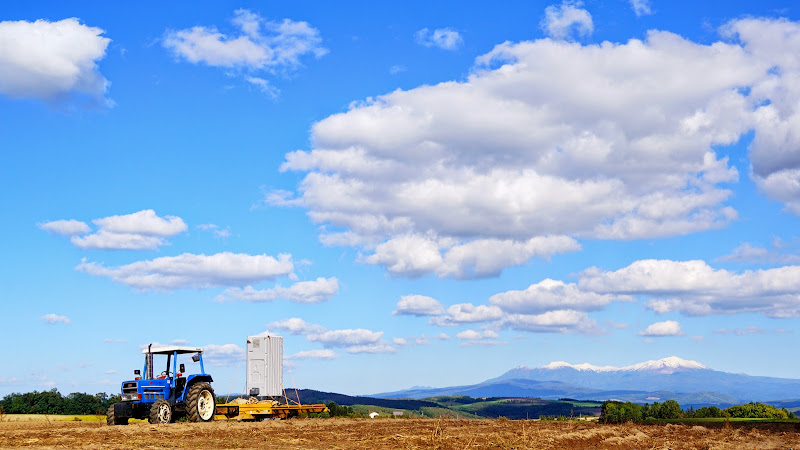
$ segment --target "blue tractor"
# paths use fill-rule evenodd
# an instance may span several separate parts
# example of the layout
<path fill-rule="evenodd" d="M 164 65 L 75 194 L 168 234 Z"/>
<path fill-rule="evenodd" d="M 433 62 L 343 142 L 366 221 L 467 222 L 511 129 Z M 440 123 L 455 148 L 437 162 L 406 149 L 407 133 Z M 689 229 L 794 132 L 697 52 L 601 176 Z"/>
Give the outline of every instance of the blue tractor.
<path fill-rule="evenodd" d="M 141 419 L 147 418 L 150 423 L 171 423 L 178 417 L 185 416 L 190 422 L 207 422 L 214 419 L 216 405 L 214 392 L 211 386 L 212 377 L 204 371 L 202 348 L 173 346 L 153 348 L 151 343 L 145 351 L 144 375 L 138 370 L 134 371 L 135 379 L 123 382 L 121 388 L 121 402 L 110 406 L 107 411 L 107 425 L 127 425 L 130 418 Z M 200 373 L 187 375 L 184 363 L 178 364 L 178 355 L 192 354 L 192 362 L 199 362 Z M 157 375 L 154 366 L 155 358 L 166 359 L 166 368 Z"/>

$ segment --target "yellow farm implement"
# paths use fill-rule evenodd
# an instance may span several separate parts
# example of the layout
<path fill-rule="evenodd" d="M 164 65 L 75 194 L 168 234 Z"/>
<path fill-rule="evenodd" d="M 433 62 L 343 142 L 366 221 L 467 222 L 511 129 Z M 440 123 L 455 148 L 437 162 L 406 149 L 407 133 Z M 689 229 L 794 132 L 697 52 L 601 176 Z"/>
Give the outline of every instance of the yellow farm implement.
<path fill-rule="evenodd" d="M 233 403 L 217 404 L 214 419 L 219 420 L 258 421 L 268 419 L 286 419 L 299 416 L 302 414 L 327 412 L 328 408 L 323 404 L 275 404 L 278 402 L 266 401 L 254 403 Z"/>

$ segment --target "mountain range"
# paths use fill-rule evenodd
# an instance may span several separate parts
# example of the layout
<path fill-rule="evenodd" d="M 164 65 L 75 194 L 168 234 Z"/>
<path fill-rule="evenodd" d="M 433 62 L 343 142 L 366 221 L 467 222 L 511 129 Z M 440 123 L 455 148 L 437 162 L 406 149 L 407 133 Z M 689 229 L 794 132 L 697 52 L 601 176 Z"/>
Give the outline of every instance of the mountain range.
<path fill-rule="evenodd" d="M 473 397 L 537 397 L 545 399 L 570 398 L 601 400 L 615 399 L 643 403 L 675 399 L 683 406 L 728 405 L 759 401 L 766 402 L 800 398 L 800 380 L 729 373 L 714 370 L 701 363 L 672 356 L 623 367 L 591 365 L 587 363 L 575 364 L 559 361 L 535 368 L 521 366 L 510 370 L 497 377 L 478 384 L 438 388 L 416 387 L 410 389 L 372 395 L 381 398 L 412 398 L 417 399 L 446 395 L 467 395 Z"/>

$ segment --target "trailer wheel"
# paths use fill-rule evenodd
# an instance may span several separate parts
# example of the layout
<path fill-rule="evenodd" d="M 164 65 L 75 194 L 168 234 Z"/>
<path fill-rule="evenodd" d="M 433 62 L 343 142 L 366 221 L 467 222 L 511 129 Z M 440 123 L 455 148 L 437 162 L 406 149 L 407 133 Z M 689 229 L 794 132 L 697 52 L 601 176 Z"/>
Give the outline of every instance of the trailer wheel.
<path fill-rule="evenodd" d="M 172 422 L 173 417 L 171 405 L 165 400 L 159 399 L 154 402 L 150 409 L 149 418 L 149 423 L 154 424 L 158 423 L 162 424 L 166 424 Z"/>
<path fill-rule="evenodd" d="M 128 425 L 128 418 L 115 418 L 114 406 L 113 404 L 108 407 L 106 415 L 107 417 L 107 425 L 111 426 L 116 425 Z"/>
<path fill-rule="evenodd" d="M 186 396 L 186 413 L 188 421 L 193 422 L 208 422 L 213 420 L 216 406 L 214 392 L 210 384 L 203 382 L 198 382 L 191 386 Z"/>

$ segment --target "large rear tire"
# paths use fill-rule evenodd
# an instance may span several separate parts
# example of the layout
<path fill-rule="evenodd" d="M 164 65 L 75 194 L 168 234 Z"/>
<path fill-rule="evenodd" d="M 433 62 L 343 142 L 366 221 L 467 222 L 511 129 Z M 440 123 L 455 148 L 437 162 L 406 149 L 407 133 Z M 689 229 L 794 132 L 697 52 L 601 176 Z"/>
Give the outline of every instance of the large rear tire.
<path fill-rule="evenodd" d="M 154 402 L 150 409 L 149 417 L 148 419 L 150 424 L 166 424 L 172 422 L 173 418 L 173 413 L 171 405 L 165 400 L 159 399 Z"/>
<path fill-rule="evenodd" d="M 215 398 L 213 389 L 210 384 L 203 382 L 198 382 L 191 386 L 186 396 L 186 413 L 188 421 L 193 422 L 208 422 L 213 420 L 215 412 Z"/>
<path fill-rule="evenodd" d="M 107 417 L 107 425 L 111 426 L 116 425 L 128 425 L 128 418 L 115 418 L 114 406 L 113 404 L 108 407 L 106 415 Z"/>

